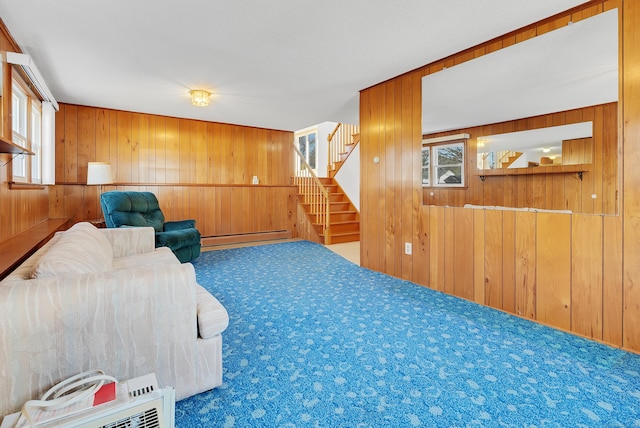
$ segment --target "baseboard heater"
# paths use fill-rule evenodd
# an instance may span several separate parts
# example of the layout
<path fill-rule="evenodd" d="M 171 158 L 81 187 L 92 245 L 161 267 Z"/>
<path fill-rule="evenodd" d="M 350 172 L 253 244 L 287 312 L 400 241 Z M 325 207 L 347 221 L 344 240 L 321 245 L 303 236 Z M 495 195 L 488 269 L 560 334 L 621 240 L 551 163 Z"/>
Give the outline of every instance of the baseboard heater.
<path fill-rule="evenodd" d="M 202 237 L 201 242 L 203 246 L 228 245 L 272 240 L 289 239 L 292 237 L 291 231 L 285 230 L 278 230 L 276 231 L 261 232 L 241 234 L 234 234 Z"/>

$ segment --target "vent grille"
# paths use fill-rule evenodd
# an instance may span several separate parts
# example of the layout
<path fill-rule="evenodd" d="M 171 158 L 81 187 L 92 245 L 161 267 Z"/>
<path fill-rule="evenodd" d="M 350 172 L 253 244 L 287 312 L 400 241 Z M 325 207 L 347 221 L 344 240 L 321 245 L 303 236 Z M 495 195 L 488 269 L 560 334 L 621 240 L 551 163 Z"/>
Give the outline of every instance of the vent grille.
<path fill-rule="evenodd" d="M 142 395 L 147 394 L 154 391 L 154 386 L 152 385 L 149 385 L 130 391 L 130 395 L 133 397 L 138 397 Z"/>
<path fill-rule="evenodd" d="M 156 408 L 154 408 L 144 411 L 105 425 L 103 425 L 99 428 L 160 428 L 160 423 L 159 416 Z"/>

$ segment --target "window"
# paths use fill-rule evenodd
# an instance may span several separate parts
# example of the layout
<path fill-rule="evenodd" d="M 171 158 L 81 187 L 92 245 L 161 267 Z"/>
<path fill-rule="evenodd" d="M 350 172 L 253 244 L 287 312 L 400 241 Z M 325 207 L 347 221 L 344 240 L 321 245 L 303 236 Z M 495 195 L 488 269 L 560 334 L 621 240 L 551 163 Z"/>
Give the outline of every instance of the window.
<path fill-rule="evenodd" d="M 428 146 L 422 146 L 422 182 L 423 186 L 430 186 L 430 174 L 431 176 L 430 167 L 430 158 L 431 148 Z"/>
<path fill-rule="evenodd" d="M 441 143 L 423 144 L 422 151 L 422 183 L 423 187 L 465 187 L 465 140 L 459 140 L 452 143 Z"/>
<path fill-rule="evenodd" d="M 28 100 L 26 94 L 19 85 L 14 82 L 12 89 L 12 127 L 13 133 L 12 137 L 14 143 L 24 148 L 28 148 L 27 145 L 28 140 L 27 135 L 27 109 Z M 13 161 L 12 167 L 14 180 L 19 181 L 26 181 L 26 163 L 25 156 L 16 156 Z"/>
<path fill-rule="evenodd" d="M 312 170 L 317 171 L 317 130 L 313 129 L 302 133 L 295 133 L 296 143 L 297 147 L 300 152 Z M 298 169 L 302 170 L 304 166 L 299 165 Z"/>
<path fill-rule="evenodd" d="M 40 183 L 42 176 L 41 172 L 42 168 L 41 160 L 42 158 L 42 113 L 39 107 L 33 103 L 31 111 L 31 129 L 32 133 L 31 146 L 31 151 L 35 153 L 31 158 L 31 171 L 32 181 Z"/>
<path fill-rule="evenodd" d="M 18 155 L 12 161 L 12 174 L 14 182 L 31 183 L 42 183 L 42 109 L 41 102 L 28 88 L 24 81 L 18 77 L 14 77 L 12 84 L 12 138 L 14 143 L 33 152 L 33 156 Z"/>

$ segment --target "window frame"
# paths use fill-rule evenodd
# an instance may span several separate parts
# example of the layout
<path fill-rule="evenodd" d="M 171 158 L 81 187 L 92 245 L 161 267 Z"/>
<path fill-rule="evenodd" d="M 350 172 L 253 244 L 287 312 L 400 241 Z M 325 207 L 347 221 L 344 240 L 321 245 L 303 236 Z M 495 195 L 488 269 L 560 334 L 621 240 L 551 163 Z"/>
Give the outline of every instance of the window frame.
<path fill-rule="evenodd" d="M 424 139 L 421 149 L 422 154 L 428 150 L 428 162 L 425 166 L 424 155 L 421 156 L 421 167 L 422 175 L 421 180 L 423 188 L 456 189 L 463 189 L 467 188 L 466 178 L 467 176 L 467 164 L 466 160 L 468 135 L 461 137 L 442 140 L 441 138 L 429 139 Z M 453 164 L 442 164 L 438 163 L 438 152 L 441 150 L 455 147 L 461 147 L 461 162 Z M 439 170 L 444 168 L 460 168 L 460 183 L 439 183 L 437 178 Z M 424 173 L 425 169 L 429 172 L 426 181 Z"/>
<path fill-rule="evenodd" d="M 303 130 L 294 133 L 294 143 L 296 147 L 300 152 L 311 169 L 317 174 L 318 170 L 319 152 L 319 143 L 318 136 L 319 138 L 318 128 L 314 127 Z M 314 156 L 312 163 L 310 157 L 309 142 L 309 135 L 315 135 L 313 143 L 314 147 Z M 304 151 L 300 149 L 300 139 L 304 137 L 305 147 Z M 299 163 L 296 167 L 298 171 L 302 171 L 304 168 Z"/>
<path fill-rule="evenodd" d="M 11 84 L 11 94 L 12 98 L 11 111 L 12 117 L 16 117 L 14 99 L 19 97 L 20 107 L 20 113 L 17 119 L 11 119 L 11 135 L 14 143 L 34 153 L 33 158 L 28 158 L 23 155 L 16 156 L 12 162 L 11 177 L 13 183 L 22 184 L 33 184 L 40 185 L 42 181 L 42 151 L 43 129 L 42 119 L 43 115 L 42 108 L 42 103 L 19 73 L 12 69 Z M 37 113 L 38 123 L 36 127 L 34 114 Z M 14 129 L 19 120 L 19 129 Z M 15 168 L 18 164 L 22 168 Z M 34 134 L 39 131 L 39 136 Z"/>

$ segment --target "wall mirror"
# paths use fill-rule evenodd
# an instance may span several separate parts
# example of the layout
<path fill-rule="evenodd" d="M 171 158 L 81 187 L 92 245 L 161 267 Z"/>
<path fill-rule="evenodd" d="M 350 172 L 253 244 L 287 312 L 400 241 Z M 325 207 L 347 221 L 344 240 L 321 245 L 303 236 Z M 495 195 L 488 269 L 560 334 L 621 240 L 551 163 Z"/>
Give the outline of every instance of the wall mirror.
<path fill-rule="evenodd" d="M 618 174 L 617 165 L 617 105 L 619 88 L 618 79 L 618 10 L 613 9 L 495 51 L 424 76 L 422 80 L 422 134 L 425 139 L 460 133 L 469 133 L 467 162 L 469 175 L 468 189 L 423 190 L 423 204 L 460 206 L 466 204 L 520 206 L 610 214 L 617 213 Z M 584 168 L 587 184 L 579 184 L 579 191 L 573 188 L 562 195 L 539 197 L 542 191 L 529 186 L 530 195 L 499 199 L 498 194 L 515 186 L 496 185 L 497 177 L 489 178 L 485 171 L 501 168 L 525 168 L 539 166 L 561 166 L 546 175 L 560 170 L 578 171 L 565 165 L 590 164 L 594 166 Z M 608 198 L 601 206 L 594 208 L 587 199 Z M 578 202 L 569 199 L 577 192 L 585 196 Z M 502 161 L 522 152 L 511 164 Z M 598 174 L 606 178 L 608 183 L 592 185 L 603 180 Z M 540 183 L 548 191 L 552 186 L 548 183 Z"/>
<path fill-rule="evenodd" d="M 564 125 L 491 135 L 479 135 L 476 140 L 477 150 L 477 169 L 482 170 L 492 170 L 504 168 L 508 169 L 568 165 L 591 164 L 593 152 L 593 121 Z"/>

